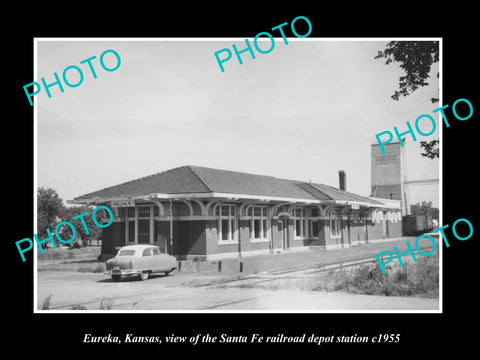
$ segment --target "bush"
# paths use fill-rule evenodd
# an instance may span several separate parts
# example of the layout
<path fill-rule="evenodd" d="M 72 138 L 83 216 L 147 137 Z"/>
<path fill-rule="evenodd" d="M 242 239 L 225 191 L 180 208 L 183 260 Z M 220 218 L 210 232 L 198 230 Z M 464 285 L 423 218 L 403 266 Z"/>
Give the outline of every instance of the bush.
<path fill-rule="evenodd" d="M 417 262 L 405 263 L 403 268 L 398 264 L 391 266 L 386 269 L 386 274 L 383 274 L 377 264 L 371 265 L 364 265 L 353 270 L 353 279 L 345 278 L 343 282 L 338 284 L 337 290 L 345 290 L 356 293 L 362 293 L 370 295 L 401 296 L 415 296 L 438 297 L 439 293 L 439 275 L 438 258 L 434 257 L 420 258 Z"/>
<path fill-rule="evenodd" d="M 349 268 L 319 272 L 312 276 L 307 276 L 300 278 L 283 278 L 273 281 L 262 283 L 250 283 L 240 284 L 242 288 L 257 287 L 265 288 L 269 290 L 294 289 L 309 291 L 343 291 L 358 294 L 393 296 L 406 296 L 439 297 L 439 274 L 438 257 L 432 257 L 419 258 L 416 262 L 405 263 L 403 268 L 398 263 L 386 267 L 386 274 L 383 274 L 377 263 L 365 264 Z"/>

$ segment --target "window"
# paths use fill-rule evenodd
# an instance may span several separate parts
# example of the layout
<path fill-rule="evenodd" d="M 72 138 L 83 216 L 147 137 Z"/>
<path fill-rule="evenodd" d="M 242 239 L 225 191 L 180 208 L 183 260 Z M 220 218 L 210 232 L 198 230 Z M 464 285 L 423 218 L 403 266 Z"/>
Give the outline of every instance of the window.
<path fill-rule="evenodd" d="M 341 220 L 337 215 L 336 211 L 335 210 L 331 210 L 330 213 L 330 225 L 331 237 L 340 237 L 341 235 L 341 224 L 340 220 Z"/>
<path fill-rule="evenodd" d="M 146 205 L 148 206 L 138 206 L 138 217 L 141 218 L 149 218 L 150 216 L 150 205 Z"/>
<path fill-rule="evenodd" d="M 295 218 L 295 234 L 294 234 L 296 238 L 303 238 L 308 237 L 307 220 L 305 209 L 296 209 L 294 210 Z"/>
<path fill-rule="evenodd" d="M 143 254 L 141 255 L 146 256 L 151 256 L 151 248 L 147 248 L 143 250 Z"/>
<path fill-rule="evenodd" d="M 268 237 L 269 232 L 268 219 L 268 206 L 252 206 L 249 210 L 248 215 L 251 217 L 250 222 L 250 235 L 251 241 L 268 241 L 269 235 Z"/>
<path fill-rule="evenodd" d="M 152 255 L 160 255 L 160 251 L 159 248 L 152 248 Z"/>
<path fill-rule="evenodd" d="M 127 217 L 125 223 L 125 244 L 150 244 L 153 238 L 150 237 L 154 234 L 154 223 L 150 221 L 150 217 L 152 213 L 152 205 L 142 205 L 135 207 L 129 207 L 123 208 Z"/>
<path fill-rule="evenodd" d="M 135 254 L 135 250 L 121 250 L 118 254 L 117 256 L 134 256 Z"/>
<path fill-rule="evenodd" d="M 219 243 L 226 242 L 236 242 L 236 206 L 233 204 L 222 204 L 217 207 L 217 229 L 218 239 Z"/>

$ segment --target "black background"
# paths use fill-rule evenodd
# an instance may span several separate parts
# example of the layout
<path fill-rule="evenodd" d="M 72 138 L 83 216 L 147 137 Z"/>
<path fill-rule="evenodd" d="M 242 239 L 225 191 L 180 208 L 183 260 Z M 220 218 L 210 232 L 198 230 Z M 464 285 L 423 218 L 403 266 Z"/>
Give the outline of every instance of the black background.
<path fill-rule="evenodd" d="M 476 261 L 480 229 L 477 214 L 473 209 L 477 203 L 478 145 L 476 129 L 480 111 L 477 88 L 478 80 L 478 61 L 474 14 L 476 10 L 471 6 L 448 3 L 449 7 L 432 3 L 422 8 L 418 3 L 400 3 L 378 7 L 340 3 L 336 6 L 310 5 L 293 7 L 290 3 L 262 6 L 243 3 L 193 6 L 187 3 L 176 9 L 161 3 L 117 3 L 100 8 L 98 4 L 78 4 L 74 6 L 35 4 L 21 9 L 11 8 L 5 12 L 2 25 L 5 47 L 2 58 L 4 79 L 8 82 L 3 88 L 3 180 L 3 256 L 4 264 L 2 294 L 3 308 L 4 346 L 23 353 L 29 349 L 50 357 L 122 355 L 129 350 L 142 356 L 151 350 L 160 356 L 165 350 L 177 356 L 189 353 L 223 357 L 260 350 L 268 354 L 285 354 L 286 349 L 300 354 L 339 355 L 347 352 L 362 356 L 421 355 L 438 355 L 448 348 L 463 354 L 475 344 L 476 338 L 477 272 Z M 473 104 L 474 116 L 465 122 L 455 120 L 449 109 L 450 128 L 443 128 L 443 224 L 451 224 L 460 217 L 472 221 L 475 230 L 472 238 L 463 242 L 454 239 L 449 230 L 450 248 L 443 248 L 443 314 L 125 314 L 33 314 L 33 260 L 31 251 L 23 264 L 14 242 L 33 235 L 33 112 L 23 92 L 23 86 L 33 81 L 33 37 L 250 37 L 301 15 L 311 20 L 313 29 L 311 37 L 443 37 L 443 104 L 451 104 L 459 98 L 467 98 Z M 398 344 L 265 344 L 261 345 L 229 344 L 174 345 L 82 344 L 84 333 L 123 335 L 132 332 L 138 335 L 150 336 L 211 334 L 248 335 L 252 333 L 269 336 L 281 333 L 292 336 L 305 334 L 374 336 L 380 334 L 400 334 L 401 340 Z M 62 176 L 62 166 L 58 163 L 58 176 Z"/>

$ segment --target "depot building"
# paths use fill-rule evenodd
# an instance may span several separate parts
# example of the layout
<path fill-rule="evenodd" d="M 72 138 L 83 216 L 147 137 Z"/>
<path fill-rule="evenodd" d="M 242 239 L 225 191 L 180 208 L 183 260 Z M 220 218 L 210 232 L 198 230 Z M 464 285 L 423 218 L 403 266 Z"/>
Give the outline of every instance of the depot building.
<path fill-rule="evenodd" d="M 340 171 L 340 188 L 315 183 L 289 180 L 266 176 L 194 166 L 183 166 L 82 195 L 74 199 L 71 203 L 91 205 L 105 205 L 112 209 L 114 217 L 112 224 L 104 229 L 101 253 L 104 258 L 112 256 L 123 246 L 134 244 L 153 244 L 159 246 L 163 252 L 173 255 L 180 259 L 217 259 L 270 253 L 288 250 L 307 250 L 313 247 L 332 249 L 401 237 L 401 222 L 400 201 L 360 196 L 346 191 L 344 172 Z"/>

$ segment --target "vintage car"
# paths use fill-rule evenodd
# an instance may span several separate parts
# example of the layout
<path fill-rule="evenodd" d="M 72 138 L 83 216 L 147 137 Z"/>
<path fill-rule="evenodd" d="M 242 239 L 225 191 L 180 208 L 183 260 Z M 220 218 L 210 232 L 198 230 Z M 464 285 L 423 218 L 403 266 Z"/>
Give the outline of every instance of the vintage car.
<path fill-rule="evenodd" d="M 121 248 L 115 257 L 106 261 L 106 269 L 105 274 L 110 275 L 114 281 L 120 281 L 122 277 L 136 275 L 142 280 L 147 280 L 152 273 L 164 272 L 166 276 L 172 274 L 177 270 L 177 261 L 175 257 L 160 252 L 159 246 L 149 245 L 129 245 Z"/>

